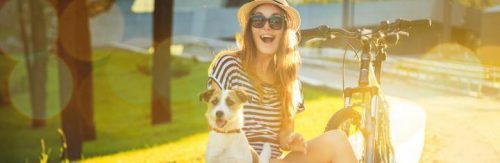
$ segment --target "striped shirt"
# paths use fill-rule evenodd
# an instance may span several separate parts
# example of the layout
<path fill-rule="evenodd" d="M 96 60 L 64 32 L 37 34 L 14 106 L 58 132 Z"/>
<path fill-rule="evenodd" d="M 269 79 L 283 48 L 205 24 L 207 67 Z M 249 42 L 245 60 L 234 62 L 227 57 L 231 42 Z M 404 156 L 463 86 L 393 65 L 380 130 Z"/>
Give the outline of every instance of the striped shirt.
<path fill-rule="evenodd" d="M 245 133 L 251 146 L 260 154 L 264 143 L 269 143 L 272 149 L 272 158 L 280 157 L 282 153 L 279 147 L 279 132 L 281 124 L 282 114 L 280 110 L 281 108 L 281 103 L 278 94 L 278 92 L 274 85 L 262 83 L 263 92 L 262 103 L 260 103 L 260 98 L 250 79 L 243 70 L 240 59 L 238 57 L 231 55 L 223 55 L 213 62 L 212 68 L 209 72 L 208 83 L 208 87 L 210 87 L 210 79 L 216 82 L 220 88 L 227 89 L 231 89 L 238 87 L 246 91 L 250 98 L 249 102 L 244 105 L 244 125 L 243 130 Z M 300 112 L 304 110 L 303 102 L 301 99 L 296 111 Z"/>

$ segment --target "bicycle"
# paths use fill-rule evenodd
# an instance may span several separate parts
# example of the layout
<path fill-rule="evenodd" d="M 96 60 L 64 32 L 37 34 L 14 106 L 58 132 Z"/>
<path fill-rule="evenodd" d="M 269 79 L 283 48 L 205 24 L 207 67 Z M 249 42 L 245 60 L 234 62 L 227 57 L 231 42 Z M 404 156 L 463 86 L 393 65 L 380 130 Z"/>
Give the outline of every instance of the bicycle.
<path fill-rule="evenodd" d="M 388 104 L 384 97 L 380 87 L 381 82 L 380 78 L 382 63 L 387 57 L 387 52 L 386 50 L 389 45 L 396 45 L 400 35 L 404 35 L 409 36 L 408 30 L 412 28 L 421 26 L 428 27 L 431 25 L 431 21 L 426 19 L 409 21 L 398 18 L 395 22 L 383 21 L 374 29 L 360 29 L 353 32 L 340 28 L 332 28 L 325 26 L 321 26 L 311 29 L 301 30 L 301 34 L 305 39 L 318 38 L 330 38 L 334 37 L 342 39 L 353 39 L 361 42 L 361 52 L 358 85 L 353 87 L 344 88 L 343 92 L 344 106 L 341 110 L 337 111 L 330 119 L 324 131 L 337 129 L 346 133 L 357 158 L 358 162 L 374 163 L 383 162 L 395 162 L 395 153 L 390 140 L 390 136 Z"/>

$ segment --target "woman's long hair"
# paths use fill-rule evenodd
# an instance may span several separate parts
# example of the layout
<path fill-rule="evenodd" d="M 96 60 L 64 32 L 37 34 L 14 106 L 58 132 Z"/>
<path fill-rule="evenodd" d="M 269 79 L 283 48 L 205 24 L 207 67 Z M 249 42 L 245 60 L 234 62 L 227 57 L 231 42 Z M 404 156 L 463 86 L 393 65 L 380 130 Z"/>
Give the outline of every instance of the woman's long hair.
<path fill-rule="evenodd" d="M 289 29 L 285 23 L 285 28 L 276 53 L 270 67 L 278 76 L 275 84 L 277 85 L 278 93 L 281 102 L 282 110 L 282 127 L 288 127 L 292 123 L 295 112 L 296 105 L 296 101 L 294 101 L 294 95 L 300 93 L 296 86 L 297 78 L 297 71 L 301 61 L 300 56 L 297 50 L 298 44 L 298 39 L 296 31 Z M 252 82 L 262 100 L 263 90 L 262 85 L 255 72 L 255 64 L 257 51 L 255 43 L 252 36 L 251 23 L 247 23 L 242 36 L 241 42 L 239 42 L 240 50 L 236 53 L 242 62 L 242 66 L 250 77 L 252 78 Z M 286 23 L 288 21 L 285 16 Z"/>

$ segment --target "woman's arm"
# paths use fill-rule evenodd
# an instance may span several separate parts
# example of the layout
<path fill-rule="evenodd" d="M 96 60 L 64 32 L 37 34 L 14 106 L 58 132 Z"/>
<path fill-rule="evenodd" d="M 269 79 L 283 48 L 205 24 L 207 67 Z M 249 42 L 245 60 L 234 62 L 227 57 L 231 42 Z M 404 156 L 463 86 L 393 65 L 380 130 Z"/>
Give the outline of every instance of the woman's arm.
<path fill-rule="evenodd" d="M 293 128 L 293 124 L 290 124 L 290 125 L 286 127 L 282 127 L 280 130 L 279 139 L 280 148 L 286 151 L 289 151 L 290 149 L 290 144 L 289 144 L 291 136 L 292 135 L 294 131 Z"/>
<path fill-rule="evenodd" d="M 287 127 L 285 127 L 281 129 L 279 138 L 280 148 L 286 151 L 295 151 L 299 152 L 306 153 L 307 145 L 305 140 L 303 136 L 299 133 L 294 132 L 294 124 L 292 123 Z"/>

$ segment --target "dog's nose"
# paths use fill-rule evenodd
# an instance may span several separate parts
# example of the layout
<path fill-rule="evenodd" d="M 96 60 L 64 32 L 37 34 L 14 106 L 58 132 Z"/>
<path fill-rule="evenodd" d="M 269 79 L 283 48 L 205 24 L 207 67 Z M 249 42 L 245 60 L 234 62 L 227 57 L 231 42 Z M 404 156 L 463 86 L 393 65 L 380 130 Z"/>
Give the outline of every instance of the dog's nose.
<path fill-rule="evenodd" d="M 216 111 L 216 117 L 219 118 L 220 118 L 224 115 L 222 111 Z"/>

